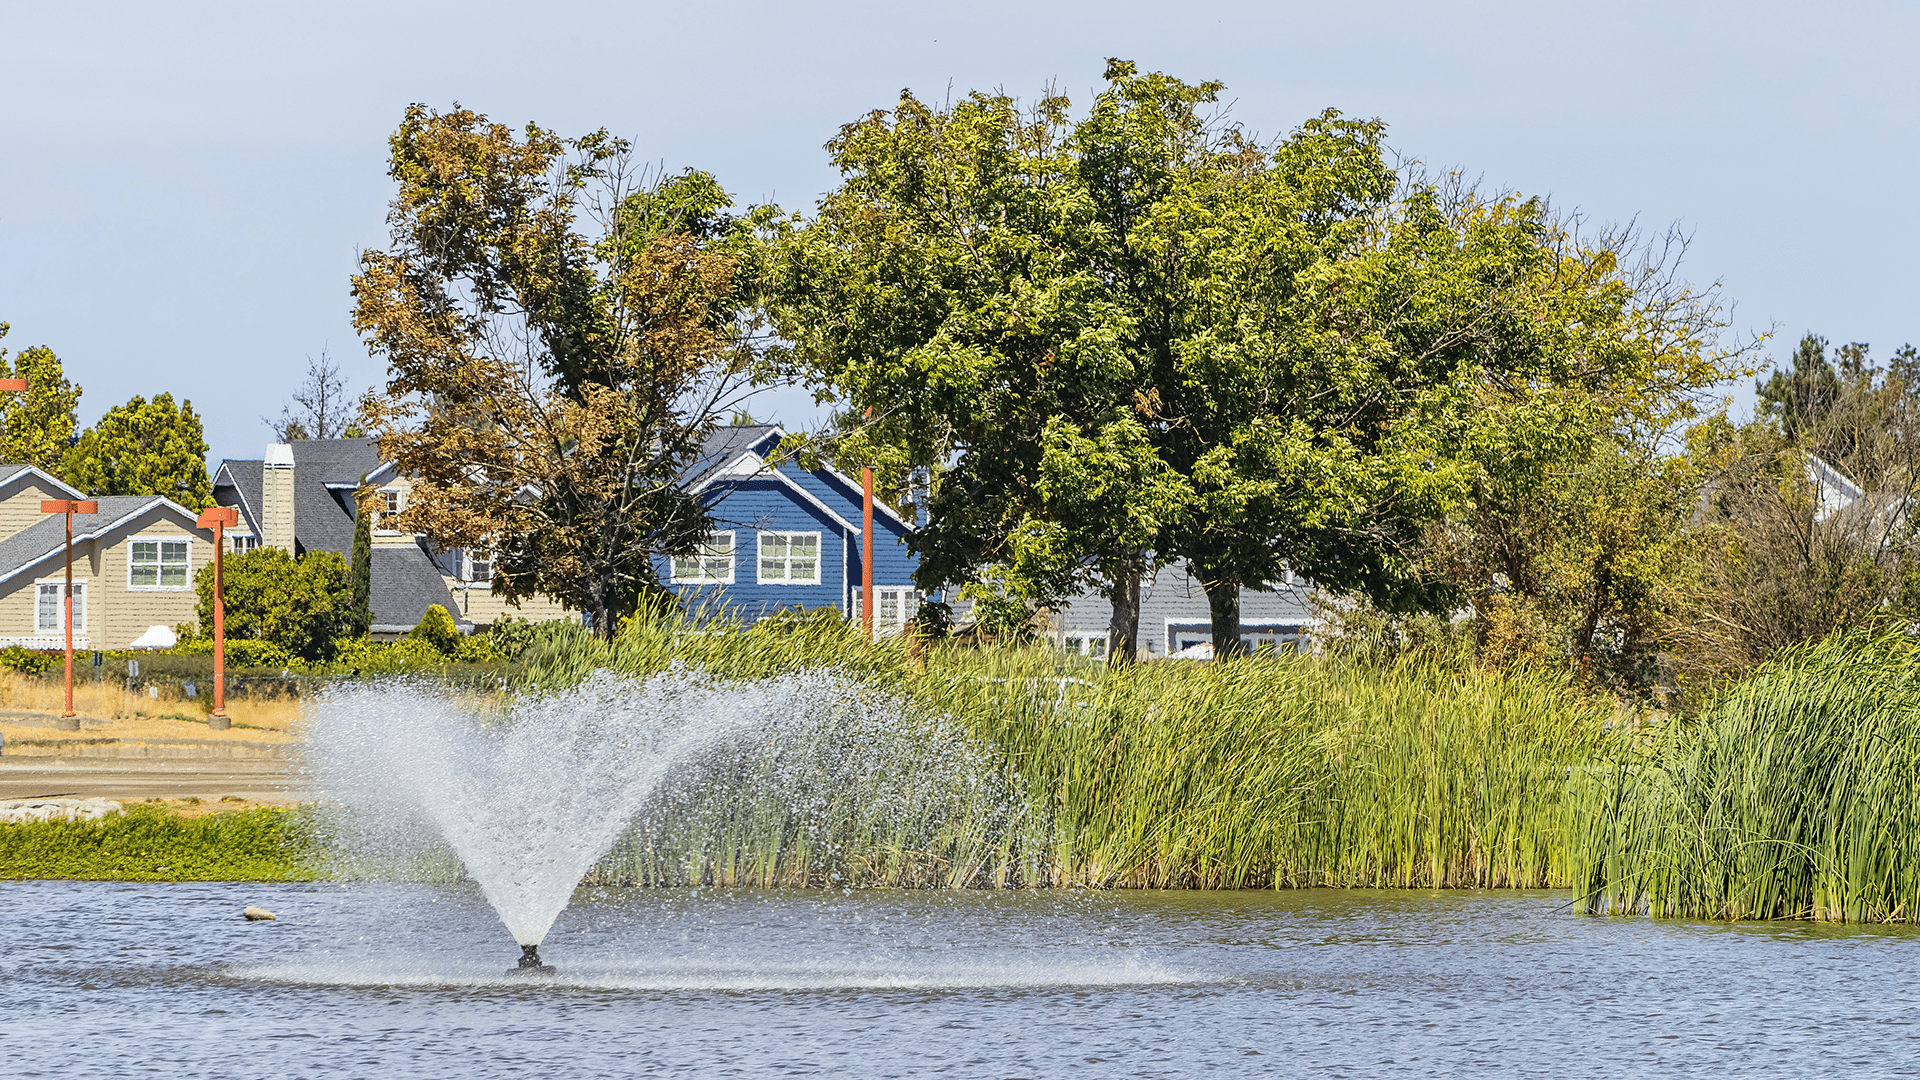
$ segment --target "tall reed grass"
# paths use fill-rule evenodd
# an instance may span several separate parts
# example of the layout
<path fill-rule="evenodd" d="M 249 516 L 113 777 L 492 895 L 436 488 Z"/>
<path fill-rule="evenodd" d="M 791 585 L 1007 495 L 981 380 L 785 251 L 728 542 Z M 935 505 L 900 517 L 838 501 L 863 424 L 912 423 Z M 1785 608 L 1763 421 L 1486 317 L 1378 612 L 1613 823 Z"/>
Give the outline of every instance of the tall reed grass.
<path fill-rule="evenodd" d="M 1590 911 L 1731 919 L 1805 918 L 1852 922 L 1912 921 L 1920 915 L 1920 648 L 1903 633 L 1876 637 L 1848 633 L 1786 650 L 1711 702 L 1699 719 L 1592 777 L 1586 827 L 1575 834 L 1572 852 L 1577 891 Z"/>
<path fill-rule="evenodd" d="M 1526 670 L 1488 672 L 1437 659 L 1380 664 L 1302 657 L 1195 664 L 1163 662 L 1115 672 L 1074 664 L 1048 648 L 922 649 L 899 637 L 872 643 L 841 619 L 764 621 L 744 630 L 658 612 L 634 621 L 611 644 L 577 641 L 530 658 L 528 686 L 560 685 L 601 666 L 638 675 L 683 665 L 726 678 L 755 678 L 812 666 L 846 674 L 897 700 L 903 720 L 929 746 L 962 733 L 995 774 L 996 797 L 965 800 L 938 788 L 898 742 L 882 753 L 839 753 L 806 765 L 767 759 L 732 762 L 730 776 L 762 772 L 751 784 L 691 784 L 684 801 L 634 832 L 602 873 L 609 879 L 1177 887 L 1311 886 L 1537 887 L 1569 884 L 1566 836 L 1579 822 L 1569 789 L 1584 771 L 1623 756 L 1627 742 L 1613 698 L 1587 696 L 1554 675 Z M 822 782 L 814 800 L 765 795 L 792 786 L 781 771 L 810 768 L 824 777 L 858 772 Z M 897 807 L 887 794 L 922 791 Z M 758 790 L 756 798 L 714 794 Z"/>

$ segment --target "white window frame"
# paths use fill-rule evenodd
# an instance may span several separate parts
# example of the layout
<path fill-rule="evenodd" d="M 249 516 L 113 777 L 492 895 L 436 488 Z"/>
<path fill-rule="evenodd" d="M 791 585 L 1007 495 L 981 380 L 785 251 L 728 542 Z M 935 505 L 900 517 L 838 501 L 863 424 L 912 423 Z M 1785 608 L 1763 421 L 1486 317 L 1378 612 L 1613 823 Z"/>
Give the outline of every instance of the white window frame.
<path fill-rule="evenodd" d="M 401 530 L 381 524 L 388 519 L 398 515 L 404 508 L 403 492 L 398 488 L 384 488 L 376 490 L 377 504 L 371 524 L 373 532 L 380 535 L 398 536 Z"/>
<path fill-rule="evenodd" d="M 909 586 L 875 586 L 874 591 L 877 609 L 873 632 L 882 636 L 901 632 L 913 622 L 924 599 L 917 590 Z M 851 620 L 861 622 L 865 589 L 856 585 L 853 589 Z M 882 618 L 890 601 L 894 603 L 895 619 L 890 621 Z"/>
<path fill-rule="evenodd" d="M 677 585 L 700 585 L 735 584 L 738 564 L 737 536 L 732 529 L 707 534 L 700 551 L 691 557 L 699 566 L 698 576 L 686 577 L 681 574 L 683 560 L 687 561 L 685 557 L 670 557 L 670 583 Z M 708 574 L 708 560 L 720 557 L 708 550 L 718 538 L 725 538 L 728 570 L 724 578 Z"/>
<path fill-rule="evenodd" d="M 126 541 L 127 579 L 128 591 L 151 592 L 182 592 L 191 590 L 194 576 L 192 538 L 169 535 L 149 536 L 137 535 Z M 136 584 L 134 580 L 135 562 L 134 558 L 135 546 L 139 543 L 153 543 L 157 545 L 156 552 L 162 558 L 151 564 L 156 570 L 154 585 Z M 166 544 L 183 544 L 186 549 L 185 568 L 186 572 L 185 583 L 177 585 L 164 584 L 164 570 L 167 565 L 164 554 Z"/>
<path fill-rule="evenodd" d="M 63 635 L 66 630 L 60 593 L 65 584 L 65 576 L 42 578 L 35 581 L 35 636 Z M 86 632 L 88 614 L 89 579 L 77 576 L 73 581 L 75 605 L 74 633 L 81 634 Z M 49 628 L 41 625 L 39 599 L 43 590 L 49 587 L 54 589 L 55 603 L 53 625 Z"/>
<path fill-rule="evenodd" d="M 228 533 L 229 547 L 229 554 L 239 554 L 258 549 L 260 545 L 260 538 L 256 535 L 249 533 Z"/>
<path fill-rule="evenodd" d="M 457 578 L 462 581 L 478 584 L 490 584 L 493 578 L 493 562 L 490 549 L 461 548 L 458 553 L 456 561 Z M 476 563 L 486 566 L 486 577 L 475 576 L 473 568 Z M 482 557 L 475 557 L 476 549 L 483 553 Z"/>
<path fill-rule="evenodd" d="M 817 531 L 761 530 L 756 535 L 756 579 L 758 584 L 777 586 L 819 586 L 824 580 L 821 554 L 823 546 L 822 533 Z M 791 553 L 791 542 L 796 539 L 812 539 L 814 550 L 812 558 L 814 565 L 812 578 L 807 580 L 796 579 L 791 576 L 793 557 Z M 765 553 L 769 537 L 785 539 L 788 544 L 788 555 L 778 560 L 784 562 L 789 575 L 784 578 L 769 578 L 765 572 L 768 559 Z"/>

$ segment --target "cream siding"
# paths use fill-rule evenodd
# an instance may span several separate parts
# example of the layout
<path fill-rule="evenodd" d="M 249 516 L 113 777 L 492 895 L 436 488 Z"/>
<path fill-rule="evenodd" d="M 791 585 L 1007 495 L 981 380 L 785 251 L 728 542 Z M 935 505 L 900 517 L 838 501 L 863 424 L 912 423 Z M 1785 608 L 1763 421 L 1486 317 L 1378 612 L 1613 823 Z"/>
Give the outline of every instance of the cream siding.
<path fill-rule="evenodd" d="M 0 539 L 11 536 L 47 517 L 39 510 L 42 500 L 70 498 L 68 494 L 55 488 L 31 473 L 23 472 L 7 481 L 0 489 Z"/>
<path fill-rule="evenodd" d="M 490 584 L 466 583 L 451 577 L 444 577 L 446 584 L 460 610 L 457 615 L 471 622 L 477 630 L 489 626 L 503 618 L 517 618 L 537 622 L 574 617 L 578 615 L 564 605 L 545 596 L 523 598 L 517 608 L 503 598 L 492 593 Z"/>
<path fill-rule="evenodd" d="M 195 606 L 197 595 L 191 583 L 201 570 L 211 566 L 213 545 L 209 536 L 163 518 L 146 522 L 126 530 L 118 530 L 101 554 L 102 567 L 95 586 L 101 611 L 106 617 L 101 629 L 107 649 L 125 648 L 154 625 L 175 626 L 196 621 Z M 132 541 L 146 538 L 157 539 L 183 538 L 191 541 L 189 553 L 189 586 L 181 589 L 131 589 L 128 584 Z"/>

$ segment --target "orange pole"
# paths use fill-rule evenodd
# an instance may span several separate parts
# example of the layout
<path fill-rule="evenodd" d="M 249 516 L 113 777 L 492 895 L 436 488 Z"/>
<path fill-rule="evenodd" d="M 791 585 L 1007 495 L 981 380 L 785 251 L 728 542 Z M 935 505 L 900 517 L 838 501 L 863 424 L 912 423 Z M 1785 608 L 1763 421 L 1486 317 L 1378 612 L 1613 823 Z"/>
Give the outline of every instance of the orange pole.
<path fill-rule="evenodd" d="M 223 578 L 223 521 L 216 521 L 214 527 L 215 539 L 214 566 L 215 576 L 213 601 L 214 661 L 213 716 L 224 717 L 224 605 Z"/>
<path fill-rule="evenodd" d="M 72 510 L 70 506 L 65 515 L 66 535 L 65 550 L 65 689 L 63 718 L 75 716 L 73 701 L 73 579 L 71 558 L 72 554 Z"/>
<path fill-rule="evenodd" d="M 212 600 L 214 649 L 213 654 L 213 709 L 209 719 L 209 727 L 214 730 L 228 730 L 229 722 L 224 711 L 224 588 L 223 575 L 224 529 L 227 525 L 238 525 L 238 514 L 234 508 L 214 507 L 201 512 L 196 521 L 196 527 L 212 529 L 214 536 L 214 591 Z"/>

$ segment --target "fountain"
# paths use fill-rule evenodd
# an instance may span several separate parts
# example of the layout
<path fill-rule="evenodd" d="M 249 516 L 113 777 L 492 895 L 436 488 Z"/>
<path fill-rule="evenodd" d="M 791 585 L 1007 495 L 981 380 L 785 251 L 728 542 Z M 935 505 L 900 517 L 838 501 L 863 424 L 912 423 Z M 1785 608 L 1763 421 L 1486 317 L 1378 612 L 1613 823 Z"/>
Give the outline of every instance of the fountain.
<path fill-rule="evenodd" d="M 442 691 L 404 683 L 357 687 L 331 695 L 313 712 L 304 757 L 314 786 L 334 808 L 334 824 L 360 854 L 417 855 L 431 838 L 445 840 L 524 951 L 514 974 L 552 973 L 536 951 L 583 875 L 611 846 L 663 779 L 678 765 L 722 741 L 791 713 L 810 685 L 801 677 L 776 678 L 750 684 L 724 684 L 675 671 L 639 681 L 600 672 L 565 693 L 520 696 L 499 716 L 483 718 Z"/>
<path fill-rule="evenodd" d="M 375 865 L 400 874 L 449 848 L 523 950 L 511 976 L 553 975 L 537 951 L 581 880 L 617 847 L 620 880 L 656 884 L 740 881 L 735 868 L 752 864 L 761 883 L 846 882 L 835 860 L 872 864 L 848 849 L 875 844 L 925 855 L 929 869 L 895 868 L 896 880 L 917 884 L 988 884 L 997 837 L 1018 815 L 1018 800 L 980 749 L 942 718 L 911 715 L 905 702 L 838 675 L 806 671 L 750 682 L 726 681 L 676 669 L 643 679 L 597 672 L 569 690 L 518 695 L 494 715 L 483 715 L 440 688 L 405 681 L 356 686 L 330 694 L 312 712 L 303 757 L 340 852 L 362 872 Z M 715 836 L 760 846 L 718 852 Z"/>

